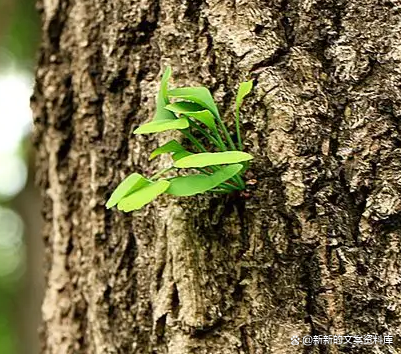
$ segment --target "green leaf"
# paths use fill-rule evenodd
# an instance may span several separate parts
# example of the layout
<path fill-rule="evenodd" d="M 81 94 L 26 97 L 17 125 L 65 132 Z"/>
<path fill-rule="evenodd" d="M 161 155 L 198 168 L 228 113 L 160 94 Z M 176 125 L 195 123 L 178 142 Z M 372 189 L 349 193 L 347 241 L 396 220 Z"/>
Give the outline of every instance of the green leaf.
<path fill-rule="evenodd" d="M 141 209 L 144 205 L 148 204 L 165 191 L 169 186 L 171 182 L 164 180 L 159 180 L 129 195 L 121 200 L 117 205 L 118 209 L 123 211 L 128 212 Z"/>
<path fill-rule="evenodd" d="M 203 87 L 185 87 L 183 88 L 178 88 L 168 91 L 167 94 L 170 97 L 182 99 L 196 103 L 212 112 L 214 116 L 219 117 L 219 113 L 216 105 L 210 92 L 207 88 Z"/>
<path fill-rule="evenodd" d="M 189 168 L 210 166 L 212 165 L 231 164 L 236 163 L 253 159 L 253 156 L 247 153 L 238 151 L 224 151 L 226 152 L 206 153 L 199 153 L 184 157 L 178 160 L 174 164 L 174 166 L 180 168 Z"/>
<path fill-rule="evenodd" d="M 201 110 L 203 111 L 195 112 L 190 112 L 189 111 L 188 116 L 195 118 L 197 120 L 198 120 L 204 124 L 214 132 L 218 131 L 217 130 L 213 114 L 208 110 Z"/>
<path fill-rule="evenodd" d="M 133 192 L 149 184 L 150 182 L 138 173 L 132 173 L 121 182 L 116 188 L 110 197 L 106 204 L 106 208 L 110 208 L 116 205 L 120 200 L 128 195 Z"/>
<path fill-rule="evenodd" d="M 252 80 L 245 82 L 241 83 L 237 94 L 236 101 L 236 130 L 238 145 L 239 150 L 243 149 L 241 136 L 240 132 L 239 117 L 239 110 L 245 96 L 249 94 L 252 89 L 253 84 L 253 80 Z"/>
<path fill-rule="evenodd" d="M 171 120 L 176 119 L 175 115 L 170 112 L 164 108 L 169 102 L 167 94 L 168 88 L 168 81 L 171 75 L 172 70 L 170 66 L 168 66 L 165 71 L 162 77 L 160 87 L 157 98 L 156 103 L 156 112 L 153 118 L 154 121 Z"/>
<path fill-rule="evenodd" d="M 202 106 L 198 104 L 193 102 L 180 101 L 178 102 L 173 103 L 166 105 L 166 107 L 165 108 L 175 113 L 181 114 L 189 112 L 193 112 L 205 110 Z"/>
<path fill-rule="evenodd" d="M 188 119 L 186 118 L 182 118 L 176 119 L 176 118 L 173 120 L 157 120 L 146 123 L 142 125 L 135 130 L 134 129 L 134 134 L 145 134 L 158 132 L 162 132 L 168 130 L 180 129 L 184 129 L 188 128 L 189 124 Z"/>
<path fill-rule="evenodd" d="M 172 157 L 174 161 L 176 161 L 184 157 L 189 156 L 194 154 L 186 150 L 183 151 L 181 151 L 173 154 Z"/>
<path fill-rule="evenodd" d="M 165 107 L 165 109 L 169 110 L 177 114 L 183 114 L 189 117 L 192 117 L 198 120 L 204 124 L 213 131 L 216 131 L 216 127 L 214 115 L 208 110 L 203 109 L 201 105 L 195 103 L 189 102 L 175 102 L 177 103 L 170 104 Z"/>
<path fill-rule="evenodd" d="M 179 143 L 175 140 L 174 139 L 170 141 L 154 150 L 151 154 L 149 158 L 149 160 L 151 160 L 155 158 L 157 156 L 161 154 L 173 152 L 175 153 L 183 151 L 185 151 L 184 147 Z"/>
<path fill-rule="evenodd" d="M 244 167 L 240 164 L 233 164 L 222 168 L 210 175 L 202 174 L 192 175 L 174 178 L 175 179 L 170 180 L 170 185 L 166 192 L 168 194 L 179 196 L 189 196 L 194 195 L 199 193 L 203 193 L 214 188 L 218 186 L 222 183 L 231 178 L 235 175 Z"/>
<path fill-rule="evenodd" d="M 236 108 L 239 109 L 242 103 L 244 98 L 251 92 L 253 85 L 253 80 L 252 80 L 245 82 L 241 83 L 237 94 L 236 101 Z"/>

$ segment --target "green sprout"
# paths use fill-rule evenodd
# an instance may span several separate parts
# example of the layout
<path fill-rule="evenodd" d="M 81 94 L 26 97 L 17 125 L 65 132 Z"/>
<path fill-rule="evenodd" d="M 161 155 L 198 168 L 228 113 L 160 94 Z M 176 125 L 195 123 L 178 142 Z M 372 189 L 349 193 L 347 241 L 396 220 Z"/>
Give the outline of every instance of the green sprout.
<path fill-rule="evenodd" d="M 140 209 L 163 193 L 175 196 L 190 196 L 204 192 L 229 193 L 236 190 L 243 190 L 245 186 L 242 176 L 248 167 L 253 156 L 243 151 L 243 146 L 240 133 L 239 110 L 245 96 L 249 94 L 252 89 L 253 81 L 241 82 L 236 99 L 236 144 L 233 140 L 220 116 L 218 109 L 209 90 L 204 87 L 185 87 L 168 90 L 168 81 L 171 75 L 171 68 L 167 67 L 163 75 L 157 99 L 156 112 L 151 122 L 142 125 L 135 130 L 133 134 L 146 134 L 162 132 L 170 130 L 179 130 L 189 141 L 196 152 L 192 152 L 185 148 L 177 140 L 172 140 L 154 150 L 150 155 L 149 161 L 162 154 L 171 153 L 173 162 L 171 166 L 160 171 L 148 179 L 137 173 L 133 173 L 124 179 L 116 188 L 107 202 L 105 207 L 110 208 L 116 205 L 118 209 L 127 212 Z M 166 173 L 184 169 L 197 170 L 199 173 L 175 177 L 162 178 Z M 205 139 L 215 148 L 210 153 L 200 139 L 194 135 L 194 131 Z"/>

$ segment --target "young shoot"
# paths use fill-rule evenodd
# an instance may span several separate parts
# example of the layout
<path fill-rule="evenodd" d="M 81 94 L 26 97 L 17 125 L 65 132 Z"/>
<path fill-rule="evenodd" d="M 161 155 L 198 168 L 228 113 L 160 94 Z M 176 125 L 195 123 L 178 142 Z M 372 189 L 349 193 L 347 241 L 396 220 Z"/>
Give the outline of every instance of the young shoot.
<path fill-rule="evenodd" d="M 163 193 L 175 196 L 190 196 L 207 192 L 221 193 L 226 194 L 236 190 L 243 190 L 246 186 L 241 176 L 248 167 L 249 162 L 254 156 L 242 151 L 243 147 L 240 130 L 239 115 L 240 108 L 245 96 L 251 92 L 253 83 L 250 81 L 241 83 L 237 94 L 235 114 L 236 139 L 235 143 L 221 118 L 216 104 L 209 90 L 204 87 L 186 87 L 168 90 L 168 81 L 171 75 L 171 68 L 168 66 L 162 77 L 159 91 L 157 96 L 156 111 L 152 121 L 144 124 L 134 130 L 134 134 L 149 134 L 162 132 L 170 130 L 178 130 L 189 142 L 190 149 L 185 149 L 177 140 L 172 140 L 154 150 L 150 155 L 149 161 L 162 154 L 171 154 L 172 160 L 171 166 L 161 170 L 149 178 L 144 177 L 137 173 L 133 173 L 124 179 L 113 192 L 106 204 L 107 209 L 117 205 L 117 209 L 128 212 L 140 209 Z M 179 170 L 195 170 L 200 173 L 190 173 L 175 177 L 166 177 L 166 173 Z M 205 145 L 195 136 L 194 132 L 200 133 L 210 145 Z M 213 146 L 212 151 L 218 150 L 218 152 L 209 152 L 209 146 Z"/>

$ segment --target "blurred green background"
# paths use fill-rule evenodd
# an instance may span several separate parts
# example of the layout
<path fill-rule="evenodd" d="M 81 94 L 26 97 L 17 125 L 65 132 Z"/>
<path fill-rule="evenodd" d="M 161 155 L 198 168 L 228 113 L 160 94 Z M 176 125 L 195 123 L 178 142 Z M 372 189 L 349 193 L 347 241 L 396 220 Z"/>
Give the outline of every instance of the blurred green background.
<path fill-rule="evenodd" d="M 43 285 L 42 270 L 42 248 L 40 230 L 41 226 L 39 194 L 33 183 L 34 156 L 30 143 L 29 133 L 32 129 L 32 118 L 29 104 L 29 100 L 32 90 L 36 52 L 40 35 L 39 19 L 35 9 L 35 2 L 31 0 L 0 0 L 0 354 L 39 354 L 37 329 L 40 319 L 40 307 Z"/>

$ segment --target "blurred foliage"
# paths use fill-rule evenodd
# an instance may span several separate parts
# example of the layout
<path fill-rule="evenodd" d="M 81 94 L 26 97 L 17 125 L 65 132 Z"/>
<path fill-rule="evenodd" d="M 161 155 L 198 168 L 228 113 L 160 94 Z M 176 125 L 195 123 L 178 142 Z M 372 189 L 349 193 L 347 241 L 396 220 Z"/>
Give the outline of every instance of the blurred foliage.
<path fill-rule="evenodd" d="M 15 319 L 13 311 L 15 307 L 15 297 L 19 289 L 18 279 L 11 274 L 8 276 L 4 276 L 0 277 L 0 353 L 5 354 L 12 354 L 17 353 L 17 333 Z"/>
<path fill-rule="evenodd" d="M 39 17 L 36 11 L 34 0 L 0 0 L 0 75 L 4 74 L 10 68 L 33 72 L 40 33 Z M 21 339 L 18 332 L 21 325 L 18 321 L 22 319 L 15 313 L 21 311 L 16 307 L 22 305 L 17 302 L 23 287 L 22 279 L 24 252 L 24 245 L 13 245 L 7 248 L 7 229 L 8 225 L 0 220 L 0 265 L 0 269 L 10 269 L 10 272 L 0 271 L 0 354 L 20 354 L 18 345 Z M 9 210 L 12 200 L 0 200 L 0 211 Z M 15 152 L 16 156 L 21 156 L 21 152 L 26 152 L 25 143 L 20 141 L 20 148 Z M 10 264 L 19 264 L 19 268 L 11 269 Z M 3 117 L 0 106 L 0 119 L 8 119 Z M 0 166 L 0 169 L 8 167 Z"/>
<path fill-rule="evenodd" d="M 28 68 L 33 69 L 35 62 L 35 55 L 39 40 L 40 35 L 39 16 L 35 8 L 35 0 L 1 0 L 0 5 L 0 24 L 5 26 L 0 33 L 0 47 L 10 55 L 14 64 Z M 10 60 L 7 54 L 6 61 Z"/>

